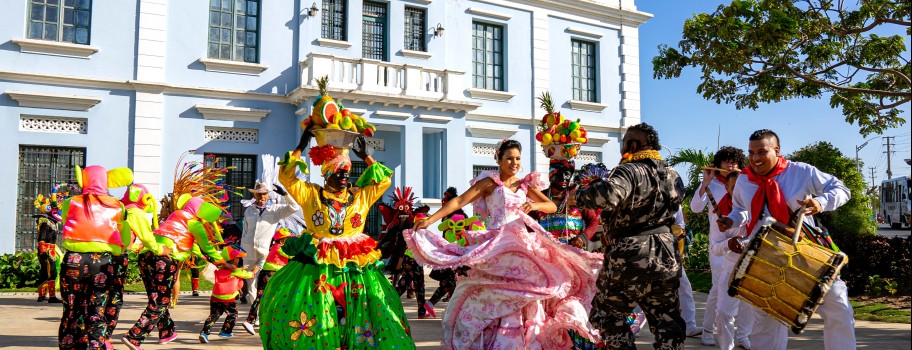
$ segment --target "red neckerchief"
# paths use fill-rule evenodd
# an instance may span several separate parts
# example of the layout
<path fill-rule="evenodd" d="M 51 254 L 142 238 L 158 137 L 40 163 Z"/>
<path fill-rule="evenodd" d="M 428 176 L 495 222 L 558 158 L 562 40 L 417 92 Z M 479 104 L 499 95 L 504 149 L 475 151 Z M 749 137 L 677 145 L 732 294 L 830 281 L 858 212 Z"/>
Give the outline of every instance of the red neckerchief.
<path fill-rule="evenodd" d="M 750 215 L 751 218 L 747 228 L 749 233 L 752 233 L 755 226 L 759 220 L 764 204 L 766 204 L 771 215 L 778 221 L 787 225 L 789 221 L 789 209 L 785 198 L 778 184 L 773 178 L 786 170 L 788 163 L 783 156 L 779 156 L 776 164 L 771 172 L 766 175 L 761 176 L 753 173 L 750 167 L 744 170 L 748 180 L 758 185 L 758 190 L 754 195 L 751 202 Z"/>
<path fill-rule="evenodd" d="M 731 212 L 733 208 L 731 195 L 726 192 L 726 193 L 723 197 L 717 204 L 718 210 L 719 212 L 714 211 L 717 215 L 721 214 L 721 216 L 728 216 Z M 722 176 L 717 172 L 714 178 L 724 185 L 726 184 L 727 180 L 726 178 Z M 707 191 L 709 190 L 707 187 Z"/>

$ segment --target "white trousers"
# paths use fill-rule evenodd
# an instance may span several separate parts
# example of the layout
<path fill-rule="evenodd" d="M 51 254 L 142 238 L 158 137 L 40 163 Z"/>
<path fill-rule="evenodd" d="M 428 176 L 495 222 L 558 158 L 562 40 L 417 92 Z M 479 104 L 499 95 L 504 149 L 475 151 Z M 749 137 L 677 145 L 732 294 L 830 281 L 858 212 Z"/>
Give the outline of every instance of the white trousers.
<path fill-rule="evenodd" d="M 856 349 L 856 340 L 854 330 L 854 319 L 853 310 L 848 300 L 846 284 L 839 278 L 833 284 L 823 299 L 823 304 L 818 307 L 817 312 L 824 321 L 824 349 L 829 350 L 849 350 Z M 750 339 L 753 348 L 758 349 L 783 350 L 787 349 L 788 335 L 788 327 L 777 321 L 758 309 L 754 309 L 756 320 Z"/>
<path fill-rule="evenodd" d="M 719 290 L 728 288 L 723 284 L 727 284 L 727 276 L 725 276 L 725 282 L 722 281 L 722 263 L 720 259 L 710 256 L 710 265 L 711 269 L 712 285 L 706 300 L 703 322 L 703 326 L 704 332 L 713 333 L 716 328 L 715 324 L 715 320 L 717 312 L 718 298 L 717 294 Z"/>
<path fill-rule="evenodd" d="M 252 267 L 257 266 L 262 268 L 265 262 L 266 256 L 259 254 L 254 248 L 253 244 L 246 244 L 242 243 L 242 247 L 248 254 L 243 258 L 245 266 Z M 255 300 L 257 293 L 257 273 L 251 278 L 245 280 L 246 282 L 247 289 L 241 292 L 245 293 L 251 303 Z"/>
<path fill-rule="evenodd" d="M 719 284 L 714 279 L 714 286 L 718 285 L 717 292 L 717 305 L 715 323 L 718 339 L 717 343 L 722 350 L 732 350 L 735 346 L 735 339 L 748 339 L 753 328 L 754 322 L 754 308 L 738 299 L 728 295 L 728 282 L 732 271 L 737 263 L 737 257 L 733 256 L 725 258 L 719 273 Z M 753 348 L 760 349 L 760 347 L 752 346 Z M 734 329 L 737 325 L 737 331 Z"/>
<path fill-rule="evenodd" d="M 692 291 L 692 287 L 685 271 L 682 266 L 682 275 L 680 279 L 679 294 L 679 298 L 680 302 L 679 306 L 682 318 L 684 319 L 686 326 L 685 331 L 696 327 L 696 323 L 695 316 L 696 316 L 695 303 Z"/>

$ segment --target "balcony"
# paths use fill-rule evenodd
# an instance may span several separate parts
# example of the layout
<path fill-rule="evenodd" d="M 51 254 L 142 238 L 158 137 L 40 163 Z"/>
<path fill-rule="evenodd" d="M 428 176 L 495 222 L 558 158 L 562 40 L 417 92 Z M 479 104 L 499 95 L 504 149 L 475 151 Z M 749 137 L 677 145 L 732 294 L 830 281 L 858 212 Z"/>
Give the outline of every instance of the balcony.
<path fill-rule="evenodd" d="M 344 101 L 365 102 L 369 104 L 397 105 L 403 107 L 464 111 L 475 110 L 479 105 L 465 101 L 463 85 L 463 72 L 433 69 L 418 66 L 385 62 L 370 59 L 341 57 L 318 53 L 311 53 L 300 64 L 300 80 L 303 84 L 291 94 L 292 103 L 299 104 L 315 96 L 318 92 L 316 80 L 323 76 L 329 76 L 329 90 L 333 97 Z"/>

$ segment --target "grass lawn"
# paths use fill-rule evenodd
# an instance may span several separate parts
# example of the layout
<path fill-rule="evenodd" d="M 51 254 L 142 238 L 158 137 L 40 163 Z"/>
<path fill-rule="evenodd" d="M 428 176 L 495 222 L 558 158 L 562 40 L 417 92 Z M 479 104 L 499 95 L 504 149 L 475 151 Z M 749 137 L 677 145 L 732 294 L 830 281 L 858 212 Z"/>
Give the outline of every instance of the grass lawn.
<path fill-rule="evenodd" d="M 692 290 L 697 292 L 708 293 L 712 286 L 712 277 L 710 272 L 706 271 L 687 271 L 687 275 L 690 282 L 692 286 Z"/>
<path fill-rule="evenodd" d="M 900 308 L 896 306 L 890 306 L 880 303 L 875 302 L 851 301 L 851 304 L 854 310 L 855 318 L 861 320 L 909 324 L 912 323 L 912 312 L 907 308 Z"/>

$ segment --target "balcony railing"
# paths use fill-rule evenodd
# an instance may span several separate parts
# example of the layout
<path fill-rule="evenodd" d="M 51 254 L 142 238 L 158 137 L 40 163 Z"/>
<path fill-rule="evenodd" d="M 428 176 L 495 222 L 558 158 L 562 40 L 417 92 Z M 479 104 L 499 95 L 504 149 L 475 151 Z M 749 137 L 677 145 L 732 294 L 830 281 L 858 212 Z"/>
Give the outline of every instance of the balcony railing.
<path fill-rule="evenodd" d="M 390 63 L 371 59 L 338 57 L 331 55 L 316 53 L 311 53 L 301 64 L 301 80 L 304 85 L 316 86 L 316 79 L 323 76 L 329 76 L 329 86 L 334 89 L 349 90 L 353 92 L 376 93 L 456 101 L 464 101 L 463 86 L 463 72 L 433 69 L 412 65 Z"/>

